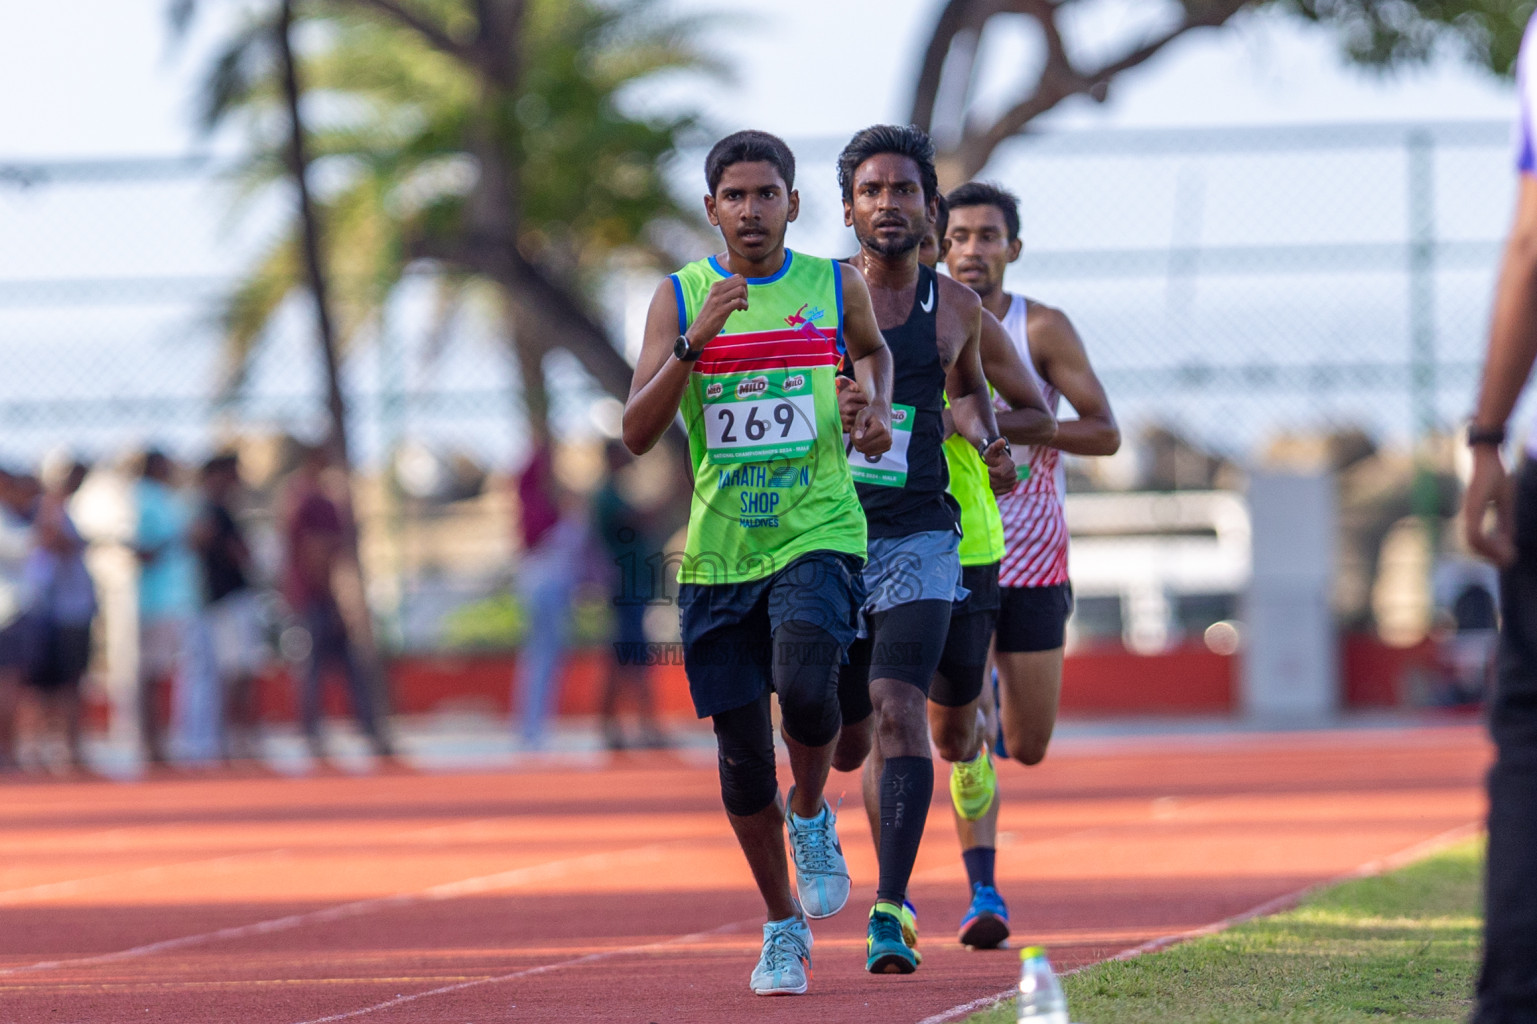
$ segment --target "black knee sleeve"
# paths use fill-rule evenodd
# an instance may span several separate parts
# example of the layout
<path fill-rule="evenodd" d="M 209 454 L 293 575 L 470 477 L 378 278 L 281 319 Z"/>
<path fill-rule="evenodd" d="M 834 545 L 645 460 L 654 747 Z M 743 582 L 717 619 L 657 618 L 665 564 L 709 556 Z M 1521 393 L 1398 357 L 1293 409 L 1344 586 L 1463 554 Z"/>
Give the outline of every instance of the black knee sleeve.
<path fill-rule="evenodd" d="M 835 674 L 843 657 L 843 649 L 831 635 L 817 627 L 793 621 L 781 625 L 774 635 L 773 687 L 779 697 L 785 733 L 794 741 L 807 747 L 820 747 L 836 739 L 841 723 L 838 686 Z"/>
<path fill-rule="evenodd" d="M 717 738 L 719 771 L 723 803 L 729 813 L 742 817 L 756 814 L 773 803 L 778 792 L 769 697 L 766 690 L 760 698 L 749 704 L 712 716 L 712 724 Z"/>
<path fill-rule="evenodd" d="M 870 680 L 886 678 L 911 683 L 927 695 L 948 635 L 951 603 L 943 600 L 921 600 L 899 605 L 887 610 L 871 613 L 868 617 L 873 643 L 869 676 Z"/>

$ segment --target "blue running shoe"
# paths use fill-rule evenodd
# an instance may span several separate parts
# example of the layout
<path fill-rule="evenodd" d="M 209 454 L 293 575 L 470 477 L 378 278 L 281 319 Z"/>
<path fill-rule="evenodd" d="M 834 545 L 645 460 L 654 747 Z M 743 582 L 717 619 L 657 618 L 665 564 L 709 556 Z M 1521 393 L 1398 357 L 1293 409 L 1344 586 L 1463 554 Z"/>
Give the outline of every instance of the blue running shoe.
<path fill-rule="evenodd" d="M 802 818 L 787 809 L 786 822 L 795 868 L 797 890 L 805 915 L 813 919 L 826 918 L 840 911 L 847 904 L 851 886 L 849 873 L 836 830 L 836 817 L 824 799 L 820 813 L 811 818 Z"/>
<path fill-rule="evenodd" d="M 994 887 L 975 884 L 971 903 L 960 925 L 959 940 L 962 945 L 975 949 L 996 949 L 1003 945 L 1009 936 L 1008 913 L 1005 902 Z"/>
<path fill-rule="evenodd" d="M 918 957 L 902 938 L 901 907 L 891 903 L 878 902 L 871 911 L 867 929 L 867 972 L 874 974 L 909 974 L 914 972 L 918 965 Z"/>
<path fill-rule="evenodd" d="M 760 959 L 751 976 L 750 985 L 755 994 L 764 996 L 801 994 L 806 993 L 811 975 L 811 957 L 812 935 L 805 919 L 798 915 L 784 920 L 767 922 L 764 926 L 764 938 Z"/>

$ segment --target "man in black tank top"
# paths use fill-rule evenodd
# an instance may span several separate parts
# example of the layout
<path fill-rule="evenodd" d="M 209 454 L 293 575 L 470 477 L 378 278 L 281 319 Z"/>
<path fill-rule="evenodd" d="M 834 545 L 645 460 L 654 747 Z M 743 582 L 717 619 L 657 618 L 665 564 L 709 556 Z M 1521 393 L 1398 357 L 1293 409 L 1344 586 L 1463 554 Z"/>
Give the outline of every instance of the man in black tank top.
<path fill-rule="evenodd" d="M 864 794 L 880 864 L 876 904 L 869 918 L 866 969 L 872 973 L 911 973 L 919 962 L 905 894 L 932 797 L 933 781 L 926 697 L 946 639 L 952 602 L 962 598 L 958 509 L 947 493 L 948 473 L 942 450 L 944 398 L 949 395 L 955 429 L 979 448 L 999 489 L 1013 484 L 1014 466 L 997 427 L 979 358 L 980 302 L 969 289 L 919 264 L 918 247 L 937 211 L 938 185 L 929 138 L 917 127 L 874 126 L 855 135 L 839 159 L 846 223 L 854 227 L 862 249 L 851 264 L 866 278 L 879 325 L 893 360 L 892 447 L 874 460 L 851 450 L 850 461 L 869 531 L 862 633 L 839 677 L 845 733 L 835 763 L 847 768 L 865 759 Z"/>

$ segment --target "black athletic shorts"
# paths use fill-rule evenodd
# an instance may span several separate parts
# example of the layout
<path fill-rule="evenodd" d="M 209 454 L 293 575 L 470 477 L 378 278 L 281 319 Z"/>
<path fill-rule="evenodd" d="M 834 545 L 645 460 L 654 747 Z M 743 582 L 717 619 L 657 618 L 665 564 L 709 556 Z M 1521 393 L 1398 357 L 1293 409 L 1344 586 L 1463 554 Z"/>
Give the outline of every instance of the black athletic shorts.
<path fill-rule="evenodd" d="M 1071 583 L 1063 583 L 1042 587 L 1001 587 L 996 633 L 997 651 L 1007 653 L 1023 653 L 1047 651 L 1063 647 L 1065 642 L 1065 626 L 1073 607 Z"/>
<path fill-rule="evenodd" d="M 930 700 L 947 707 L 962 707 L 974 701 L 982 692 L 989 648 L 997 621 L 1000 599 L 1000 588 L 998 582 L 999 564 L 995 562 L 978 566 L 963 566 L 963 585 L 970 593 L 964 601 L 953 605 L 948 634 L 929 696 Z"/>
<path fill-rule="evenodd" d="M 865 595 L 860 576 L 861 559 L 853 555 L 818 550 L 797 558 L 777 573 L 763 579 L 733 584 L 684 584 L 679 587 L 680 623 L 685 671 L 697 716 L 703 718 L 751 704 L 772 686 L 773 639 L 782 624 L 805 623 L 831 636 L 838 651 L 805 653 L 809 657 L 828 657 L 830 686 L 833 667 L 845 660 L 845 650 L 856 634 L 856 610 Z"/>

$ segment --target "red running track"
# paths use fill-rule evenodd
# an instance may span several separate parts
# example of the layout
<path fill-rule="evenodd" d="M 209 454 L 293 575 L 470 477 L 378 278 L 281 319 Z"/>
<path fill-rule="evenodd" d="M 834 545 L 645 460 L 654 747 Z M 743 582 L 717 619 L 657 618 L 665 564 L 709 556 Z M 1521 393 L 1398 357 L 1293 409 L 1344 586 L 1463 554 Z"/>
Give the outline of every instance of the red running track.
<path fill-rule="evenodd" d="M 19 783 L 0 787 L 0 1022 L 369 1022 L 597 1021 L 616 1022 L 817 1021 L 935 1022 L 970 1001 L 1008 987 L 1017 971 L 1014 955 L 961 950 L 952 931 L 968 895 L 947 808 L 937 799 L 913 884 L 927 960 L 912 977 L 863 974 L 863 922 L 876 870 L 862 812 L 846 804 L 840 825 L 856 886 L 849 908 L 815 927 L 815 982 L 805 998 L 756 999 L 745 986 L 759 946 L 762 908 L 722 814 L 712 767 L 659 757 L 612 766 L 496 774 L 171 779 L 141 783 Z M 1004 766 L 1000 886 L 1011 905 L 1017 940 L 1049 944 L 1060 968 L 1104 958 L 1154 938 L 1201 927 L 1479 821 L 1484 809 L 1479 783 L 1490 753 L 1476 727 L 1063 743 L 1039 769 Z M 858 795 L 857 778 L 835 775 L 830 789 Z"/>

